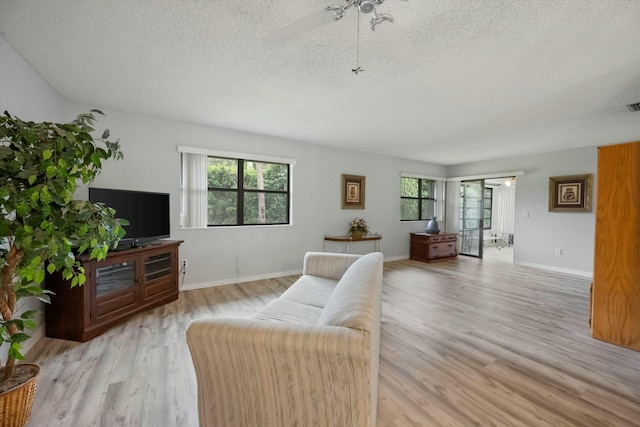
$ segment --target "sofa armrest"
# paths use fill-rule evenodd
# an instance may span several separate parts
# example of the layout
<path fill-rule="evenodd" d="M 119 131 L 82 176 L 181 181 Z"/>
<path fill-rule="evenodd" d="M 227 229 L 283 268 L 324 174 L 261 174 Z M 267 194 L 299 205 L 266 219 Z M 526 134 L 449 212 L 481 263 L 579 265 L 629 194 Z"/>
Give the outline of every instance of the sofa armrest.
<path fill-rule="evenodd" d="M 339 280 L 346 271 L 361 255 L 337 253 L 313 252 L 307 252 L 304 259 L 303 272 L 304 275 L 310 275 L 332 279 Z"/>
<path fill-rule="evenodd" d="M 263 321 L 250 319 L 208 319 L 193 322 L 187 330 L 187 340 L 197 376 L 200 426 L 317 425 L 367 426 L 371 424 L 371 343 L 369 333 L 347 328 Z"/>

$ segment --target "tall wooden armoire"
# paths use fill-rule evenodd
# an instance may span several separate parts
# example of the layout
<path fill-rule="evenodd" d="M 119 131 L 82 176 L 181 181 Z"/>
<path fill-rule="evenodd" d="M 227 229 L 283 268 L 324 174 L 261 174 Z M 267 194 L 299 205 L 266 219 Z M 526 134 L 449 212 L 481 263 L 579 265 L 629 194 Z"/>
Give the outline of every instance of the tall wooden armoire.
<path fill-rule="evenodd" d="M 640 351 L 640 142 L 598 147 L 597 197 L 594 271 L 591 301 L 591 319 L 592 337 Z"/>

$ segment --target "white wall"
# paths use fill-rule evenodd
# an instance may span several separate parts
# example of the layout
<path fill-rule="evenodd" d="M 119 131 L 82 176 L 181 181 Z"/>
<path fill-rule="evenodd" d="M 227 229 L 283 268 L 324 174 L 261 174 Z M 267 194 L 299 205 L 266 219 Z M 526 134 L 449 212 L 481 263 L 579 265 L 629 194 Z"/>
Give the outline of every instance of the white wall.
<path fill-rule="evenodd" d="M 517 177 L 516 192 L 516 209 L 514 239 L 514 263 L 587 276 L 591 276 L 593 267 L 595 216 L 595 198 L 597 163 L 597 147 L 590 147 L 528 156 L 508 158 L 462 165 L 450 166 L 447 172 L 449 176 L 472 176 L 512 170 L 524 170 L 527 174 Z M 580 174 L 593 174 L 593 194 L 592 213 L 548 212 L 548 197 L 549 177 Z M 562 248 L 562 255 L 555 255 L 555 248 Z"/>
<path fill-rule="evenodd" d="M 5 39 L 0 36 L 0 113 L 9 112 L 12 116 L 16 116 L 26 121 L 62 121 L 64 116 L 64 101 L 13 48 Z M 27 351 L 43 334 L 43 314 L 36 319 L 39 328 L 32 334 L 33 339 L 26 341 L 22 347 Z M 21 312 L 27 310 L 38 309 L 43 310 L 42 303 L 34 299 L 28 299 L 17 302 Z M 4 364 L 5 358 L 5 347 L 0 348 L 0 358 Z"/>
<path fill-rule="evenodd" d="M 341 150 L 242 132 L 106 110 L 107 116 L 98 122 L 98 129 L 110 128 L 112 135 L 121 138 L 126 160 L 108 163 L 94 185 L 105 187 L 170 192 L 172 201 L 172 238 L 186 240 L 181 249 L 181 258 L 190 259 L 185 287 L 227 283 L 300 271 L 304 252 L 312 250 L 322 250 L 324 234 L 345 234 L 349 220 L 356 216 L 364 217 L 375 232 L 383 234 L 382 249 L 387 259 L 407 257 L 409 245 L 409 233 L 423 231 L 426 222 L 399 222 L 399 179 L 402 172 L 434 176 L 461 176 L 524 169 L 528 174 L 517 178 L 514 262 L 518 264 L 534 266 L 590 276 L 593 265 L 594 213 L 548 213 L 548 177 L 588 173 L 594 174 L 594 191 L 596 183 L 596 147 L 446 167 Z M 240 227 L 182 230 L 178 228 L 180 159 L 177 149 L 178 144 L 223 150 L 295 158 L 297 163 L 293 171 L 293 225 L 280 227 Z M 97 107 L 66 103 L 4 39 L 0 36 L 0 111 L 6 110 L 26 120 L 43 121 L 71 120 L 79 113 Z M 340 205 L 340 180 L 343 173 L 367 176 L 366 210 L 341 210 Z M 447 203 L 455 202 L 458 191 L 449 183 Z M 449 209 L 447 223 L 455 227 L 457 211 Z M 562 256 L 554 255 L 554 248 L 563 248 Z M 345 250 L 345 246 L 333 245 L 330 250 Z M 77 196 L 86 197 L 85 188 Z M 236 256 L 240 260 L 236 271 Z"/>
<path fill-rule="evenodd" d="M 47 84 L 40 76 L 5 39 L 0 36 L 0 113 L 7 111 L 12 115 L 27 121 L 61 121 L 64 117 L 64 101 L 60 95 Z"/>
<path fill-rule="evenodd" d="M 387 259 L 409 257 L 409 233 L 424 230 L 426 222 L 400 222 L 400 176 L 402 172 L 433 176 L 444 176 L 446 167 L 360 153 L 249 133 L 143 116 L 103 109 L 107 116 L 98 120 L 97 129 L 109 128 L 113 138 L 120 138 L 125 160 L 117 162 L 107 162 L 94 185 L 100 187 L 166 192 L 171 193 L 171 238 L 185 241 L 180 250 L 180 257 L 188 259 L 188 271 L 184 282 L 186 287 L 231 283 L 301 271 L 304 253 L 308 251 L 323 251 L 323 236 L 346 234 L 350 220 L 357 216 L 365 218 L 372 231 L 383 235 L 381 249 Z M 179 212 L 180 156 L 177 150 L 178 144 L 234 152 L 296 159 L 292 173 L 293 191 L 292 226 L 233 227 L 198 229 L 179 229 Z M 362 175 L 366 177 L 366 210 L 341 210 L 341 174 Z M 94 107 L 67 103 L 67 120 Z M 354 244 L 354 252 L 372 250 L 371 242 Z M 334 251 L 346 251 L 346 246 L 333 244 L 327 248 Z M 84 191 L 79 198 L 88 196 Z"/>

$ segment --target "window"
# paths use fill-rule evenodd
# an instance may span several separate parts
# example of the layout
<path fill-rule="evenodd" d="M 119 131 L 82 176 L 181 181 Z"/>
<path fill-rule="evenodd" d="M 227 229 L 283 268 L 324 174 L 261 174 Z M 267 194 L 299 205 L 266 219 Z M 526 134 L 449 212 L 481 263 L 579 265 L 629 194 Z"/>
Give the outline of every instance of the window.
<path fill-rule="evenodd" d="M 207 226 L 230 225 L 289 224 L 289 164 L 283 164 L 253 161 L 242 159 L 233 159 L 214 157 L 209 156 L 207 168 L 207 213 Z"/>
<path fill-rule="evenodd" d="M 492 204 L 493 188 L 484 188 L 484 197 L 483 206 L 484 210 L 483 221 L 483 228 L 489 230 L 492 228 Z"/>
<path fill-rule="evenodd" d="M 401 220 L 405 221 L 414 220 L 426 220 L 436 215 L 436 181 L 427 179 L 406 177 L 401 177 Z"/>
<path fill-rule="evenodd" d="M 290 206 L 291 202 L 290 183 L 291 161 L 270 158 L 253 160 L 236 156 L 223 156 L 236 154 L 184 147 L 179 147 L 182 157 L 182 190 L 181 223 L 183 227 L 199 227 L 290 224 Z"/>

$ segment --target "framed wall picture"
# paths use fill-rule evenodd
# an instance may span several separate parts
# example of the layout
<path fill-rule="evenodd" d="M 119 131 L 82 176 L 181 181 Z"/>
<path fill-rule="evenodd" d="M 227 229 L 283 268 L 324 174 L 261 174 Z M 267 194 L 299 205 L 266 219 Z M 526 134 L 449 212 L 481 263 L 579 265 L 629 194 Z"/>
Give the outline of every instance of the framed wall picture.
<path fill-rule="evenodd" d="M 342 209 L 365 209 L 365 188 L 366 178 L 363 176 L 350 175 L 342 174 L 342 181 L 341 191 L 342 195 Z"/>
<path fill-rule="evenodd" d="M 548 212 L 590 212 L 592 200 L 592 174 L 585 175 L 561 176 L 549 178 L 549 199 Z"/>

